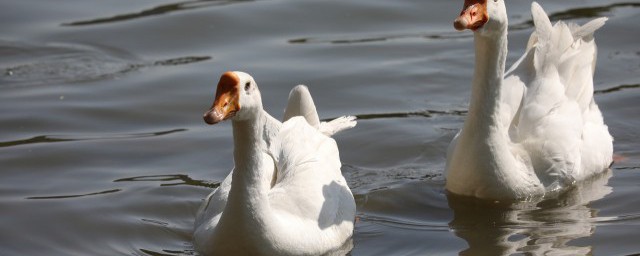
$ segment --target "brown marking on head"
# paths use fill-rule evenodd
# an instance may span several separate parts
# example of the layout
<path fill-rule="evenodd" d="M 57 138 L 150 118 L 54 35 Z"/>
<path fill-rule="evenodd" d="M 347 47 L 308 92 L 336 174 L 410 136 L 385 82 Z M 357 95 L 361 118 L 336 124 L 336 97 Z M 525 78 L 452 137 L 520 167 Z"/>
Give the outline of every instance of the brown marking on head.
<path fill-rule="evenodd" d="M 482 27 L 489 20 L 489 16 L 487 12 L 487 0 L 465 0 L 464 4 L 463 9 L 458 18 L 454 21 L 454 25 L 455 29 L 460 31 L 466 29 L 470 29 L 474 31 Z"/>
<path fill-rule="evenodd" d="M 239 97 L 240 90 L 239 86 L 240 80 L 236 74 L 232 72 L 225 72 L 221 77 L 218 83 L 214 102 L 211 108 L 204 114 L 203 118 L 207 124 L 214 124 L 228 119 L 232 117 L 240 110 Z"/>

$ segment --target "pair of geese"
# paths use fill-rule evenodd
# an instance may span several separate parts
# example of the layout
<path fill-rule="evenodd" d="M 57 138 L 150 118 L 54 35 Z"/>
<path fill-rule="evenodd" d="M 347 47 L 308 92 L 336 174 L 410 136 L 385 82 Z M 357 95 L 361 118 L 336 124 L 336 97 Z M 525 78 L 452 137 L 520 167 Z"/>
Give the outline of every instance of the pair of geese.
<path fill-rule="evenodd" d="M 612 162 L 613 140 L 593 99 L 593 73 L 595 68 L 596 48 L 593 38 L 593 32 L 605 24 L 606 18 L 595 19 L 582 26 L 560 22 L 552 25 L 546 13 L 536 2 L 531 5 L 535 27 L 523 56 L 505 73 L 507 52 L 507 15 L 504 0 L 465 0 L 463 11 L 453 24 L 457 30 L 474 30 L 476 60 L 469 111 L 463 127 L 450 144 L 447 155 L 446 172 L 446 188 L 450 193 L 492 200 L 511 199 L 522 200 L 555 192 L 606 169 Z M 196 217 L 194 239 L 196 250 L 207 255 L 320 255 L 341 247 L 352 236 L 356 209 L 353 196 L 342 174 L 338 148 L 331 135 L 356 125 L 354 117 L 342 117 L 330 122 L 320 122 L 312 99 L 306 87 L 298 86 L 291 91 L 283 122 L 278 121 L 263 110 L 260 93 L 252 76 L 241 72 L 226 72 L 220 79 L 212 108 L 203 117 L 211 125 L 231 118 L 233 128 L 234 158 L 235 167 L 217 189 L 205 200 Z"/>

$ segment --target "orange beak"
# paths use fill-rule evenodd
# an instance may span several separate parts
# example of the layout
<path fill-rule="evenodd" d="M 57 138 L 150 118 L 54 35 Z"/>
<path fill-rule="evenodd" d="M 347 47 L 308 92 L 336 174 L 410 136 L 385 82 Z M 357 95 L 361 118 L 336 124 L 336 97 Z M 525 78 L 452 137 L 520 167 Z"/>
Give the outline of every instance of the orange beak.
<path fill-rule="evenodd" d="M 489 19 L 487 11 L 487 0 L 465 0 L 464 6 L 462 11 L 460 15 L 454 22 L 454 26 L 456 30 L 461 31 L 465 29 L 470 29 L 474 31 L 482 27 Z"/>
<path fill-rule="evenodd" d="M 240 81 L 237 75 L 232 72 L 225 72 L 221 77 L 217 87 L 215 99 L 211 108 L 203 116 L 205 122 L 210 125 L 215 124 L 233 117 L 240 110 L 239 99 L 239 90 L 238 86 Z"/>

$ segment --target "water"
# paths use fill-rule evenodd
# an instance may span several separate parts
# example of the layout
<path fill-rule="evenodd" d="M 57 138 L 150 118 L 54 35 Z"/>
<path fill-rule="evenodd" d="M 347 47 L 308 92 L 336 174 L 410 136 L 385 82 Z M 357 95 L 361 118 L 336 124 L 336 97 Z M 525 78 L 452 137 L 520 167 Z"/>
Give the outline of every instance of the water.
<path fill-rule="evenodd" d="M 260 85 L 266 110 L 280 118 L 289 90 L 299 82 L 309 86 L 323 119 L 352 113 L 361 116 L 358 127 L 335 136 L 341 150 L 344 173 L 357 199 L 358 217 L 351 255 L 438 255 L 563 254 L 626 255 L 640 252 L 640 200 L 637 194 L 640 189 L 640 118 L 640 50 L 637 18 L 640 13 L 640 1 L 544 1 L 540 4 L 554 17 L 583 23 L 594 16 L 608 16 L 611 20 L 595 35 L 600 48 L 595 81 L 597 100 L 615 139 L 615 152 L 621 157 L 609 172 L 558 198 L 537 204 L 510 205 L 446 196 L 443 175 L 446 146 L 463 122 L 469 96 L 473 54 L 472 34 L 454 32 L 452 21 L 459 12 L 463 1 L 372 0 L 246 1 L 175 1 L 159 0 L 121 1 L 33 1 L 1 0 L 0 5 L 0 149 L 0 255 L 193 255 L 191 232 L 196 210 L 204 197 L 224 178 L 232 166 L 231 129 L 229 122 L 212 127 L 204 125 L 200 115 L 210 106 L 219 74 L 230 69 L 250 72 Z M 531 30 L 529 1 L 508 1 L 511 26 L 509 64 L 521 55 Z"/>

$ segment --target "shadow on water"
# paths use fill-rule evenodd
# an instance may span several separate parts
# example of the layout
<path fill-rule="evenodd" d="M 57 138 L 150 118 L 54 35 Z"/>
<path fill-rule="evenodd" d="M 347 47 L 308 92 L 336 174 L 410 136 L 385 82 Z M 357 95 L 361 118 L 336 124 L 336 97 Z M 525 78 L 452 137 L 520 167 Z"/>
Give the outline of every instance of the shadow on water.
<path fill-rule="evenodd" d="M 575 187 L 556 198 L 548 199 L 538 202 L 523 202 L 517 203 L 493 202 L 447 194 L 449 205 L 454 213 L 453 219 L 449 224 L 455 235 L 465 240 L 469 247 L 459 255 L 510 255 L 514 253 L 520 253 L 538 255 L 587 255 L 592 253 L 592 246 L 574 246 L 569 244 L 572 240 L 593 235 L 597 222 L 610 221 L 616 217 L 597 217 L 598 210 L 591 207 L 589 203 L 602 198 L 612 192 L 612 188 L 606 185 L 611 175 L 610 170 L 605 173 L 579 184 Z"/>
<path fill-rule="evenodd" d="M 17 140 L 12 141 L 0 142 L 0 148 L 42 143 L 68 142 L 79 141 L 105 140 L 126 139 L 139 138 L 154 137 L 166 135 L 181 132 L 187 131 L 187 129 L 174 129 L 172 130 L 155 132 L 141 133 L 126 134 L 105 136 L 83 137 L 74 137 L 68 138 L 45 135 L 32 137 L 27 139 Z"/>
<path fill-rule="evenodd" d="M 228 5 L 236 3 L 247 2 L 251 2 L 254 0 L 197 0 L 193 1 L 187 1 L 159 6 L 149 9 L 134 13 L 130 13 L 117 15 L 111 17 L 99 18 L 88 20 L 71 22 L 62 24 L 64 26 L 75 26 L 94 25 L 98 24 L 120 22 L 135 19 L 164 14 L 179 11 L 216 6 Z"/>

